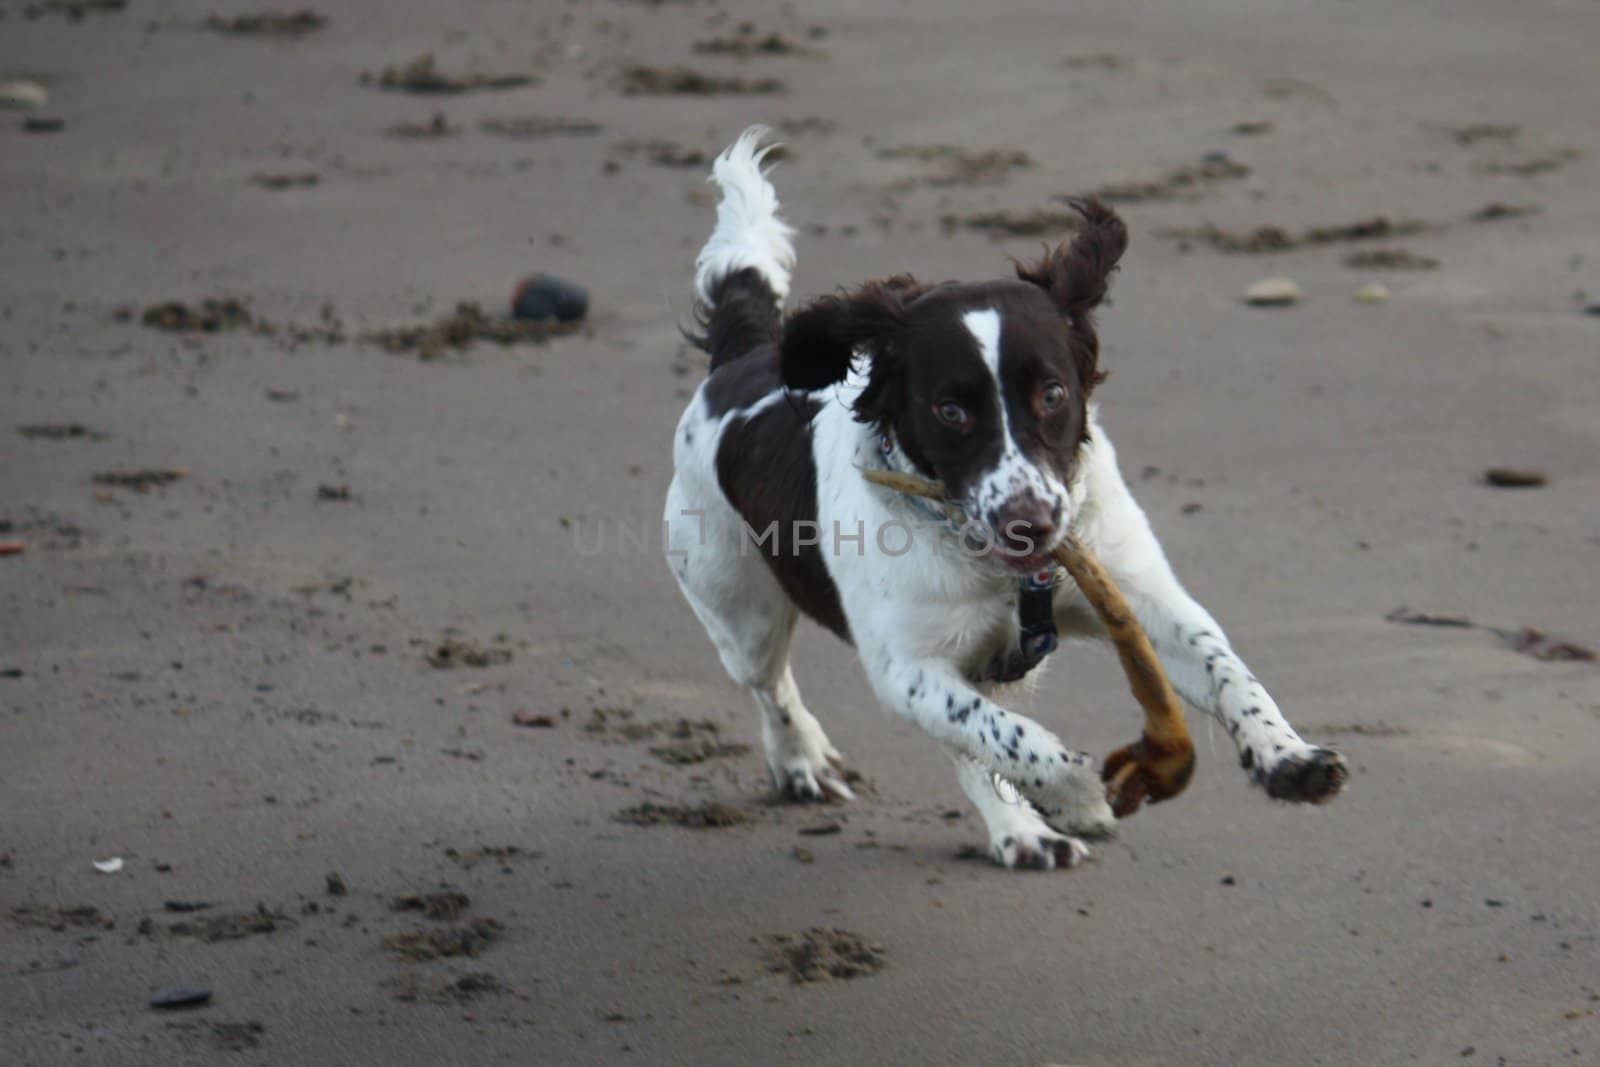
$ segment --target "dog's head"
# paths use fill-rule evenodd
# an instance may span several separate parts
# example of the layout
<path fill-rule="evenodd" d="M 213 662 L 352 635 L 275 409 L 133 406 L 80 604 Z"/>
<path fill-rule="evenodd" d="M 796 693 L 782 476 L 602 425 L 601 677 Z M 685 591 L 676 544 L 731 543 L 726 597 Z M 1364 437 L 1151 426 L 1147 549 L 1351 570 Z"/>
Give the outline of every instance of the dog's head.
<path fill-rule="evenodd" d="M 1030 264 L 1017 264 L 1018 281 L 924 286 L 905 276 L 871 283 L 851 293 L 821 298 L 788 318 L 780 348 L 781 376 L 789 388 L 812 390 L 843 382 L 854 369 L 865 383 L 852 403 L 856 417 L 890 435 L 922 475 L 939 480 L 970 517 L 985 523 L 999 552 L 1017 567 L 1035 568 L 1069 526 L 1074 505 L 1067 489 L 1080 447 L 1088 435 L 1087 397 L 1104 376 L 1098 366 L 1098 338 L 1090 315 L 1105 297 L 1109 276 L 1127 246 L 1126 228 L 1113 211 L 1093 199 L 1075 204 L 1084 222 L 1074 238 Z"/>

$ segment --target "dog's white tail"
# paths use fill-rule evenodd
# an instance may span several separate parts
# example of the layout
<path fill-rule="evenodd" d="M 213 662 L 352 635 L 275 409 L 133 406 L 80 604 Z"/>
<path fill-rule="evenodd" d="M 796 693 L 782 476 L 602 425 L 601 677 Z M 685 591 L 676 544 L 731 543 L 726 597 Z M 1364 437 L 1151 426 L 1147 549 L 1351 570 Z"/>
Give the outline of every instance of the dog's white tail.
<path fill-rule="evenodd" d="M 761 169 L 762 160 L 773 147 L 760 144 L 769 131 L 763 126 L 751 126 L 714 161 L 710 180 L 717 183 L 721 191 L 715 229 L 696 260 L 695 292 L 703 307 L 714 307 L 719 282 L 738 271 L 753 267 L 761 276 L 780 305 L 787 294 L 795 255 L 791 239 L 793 231 L 778 215 L 779 202 L 774 190 Z"/>

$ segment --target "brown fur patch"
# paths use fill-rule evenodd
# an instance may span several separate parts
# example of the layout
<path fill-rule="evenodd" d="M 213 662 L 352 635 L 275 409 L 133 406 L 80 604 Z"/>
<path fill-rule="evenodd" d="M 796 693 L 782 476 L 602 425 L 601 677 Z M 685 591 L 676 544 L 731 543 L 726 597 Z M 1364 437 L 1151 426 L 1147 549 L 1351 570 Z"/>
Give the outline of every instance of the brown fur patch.
<path fill-rule="evenodd" d="M 1090 314 L 1106 297 L 1110 277 L 1126 249 L 1128 238 L 1126 227 L 1114 211 L 1096 199 L 1084 199 L 1070 202 L 1083 218 L 1082 227 L 1070 242 L 1062 243 L 1032 264 L 1016 263 L 1017 277 L 1040 287 L 1050 295 L 1068 324 L 1073 352 L 1085 390 L 1091 390 L 1106 377 L 1098 367 L 1098 337 Z"/>

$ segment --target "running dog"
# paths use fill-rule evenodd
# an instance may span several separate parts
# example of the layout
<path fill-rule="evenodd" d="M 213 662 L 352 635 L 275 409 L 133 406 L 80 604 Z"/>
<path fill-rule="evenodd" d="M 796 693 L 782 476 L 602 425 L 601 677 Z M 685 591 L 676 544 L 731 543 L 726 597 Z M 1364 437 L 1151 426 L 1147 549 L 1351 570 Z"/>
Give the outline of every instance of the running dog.
<path fill-rule="evenodd" d="M 1126 229 L 1114 211 L 1091 199 L 1076 204 L 1082 221 L 1074 237 L 1006 280 L 928 285 L 905 274 L 819 298 L 785 315 L 794 250 L 773 188 L 762 171 L 764 130 L 752 127 L 715 160 L 711 173 L 721 192 L 715 229 L 698 257 L 694 281 L 701 345 L 711 367 L 678 424 L 665 513 L 668 563 L 732 679 L 750 691 L 760 711 L 767 763 L 777 787 L 794 800 L 852 799 L 840 755 L 801 698 L 788 663 L 792 632 L 802 612 L 855 647 L 877 699 L 946 746 L 963 789 L 985 821 L 994 862 L 1009 868 L 1073 866 L 1089 853 L 1080 837 L 1108 834 L 1115 822 L 1093 759 L 996 699 L 1051 652 L 1061 636 L 1103 636 L 1099 621 L 1073 585 L 1056 572 L 1048 552 L 1069 529 L 1092 550 L 1126 595 L 1178 694 L 1225 726 L 1253 783 L 1280 801 L 1321 803 L 1339 793 L 1349 773 L 1340 754 L 1303 741 L 1233 649 L 1215 619 L 1184 591 L 1123 478 L 1090 396 L 1103 377 L 1093 313 L 1127 244 Z M 862 478 L 872 468 L 910 472 L 941 483 L 963 519 Z"/>

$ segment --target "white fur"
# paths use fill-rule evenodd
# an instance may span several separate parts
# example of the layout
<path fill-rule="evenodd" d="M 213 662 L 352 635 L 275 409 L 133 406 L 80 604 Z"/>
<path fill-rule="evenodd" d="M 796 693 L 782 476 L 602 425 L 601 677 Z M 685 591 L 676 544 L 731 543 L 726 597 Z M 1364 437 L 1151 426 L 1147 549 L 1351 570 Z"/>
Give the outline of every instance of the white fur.
<path fill-rule="evenodd" d="M 718 184 L 721 192 L 715 229 L 696 260 L 695 291 L 702 304 L 712 303 L 711 286 L 720 279 L 743 268 L 756 268 L 762 275 L 780 302 L 787 296 L 795 254 L 791 240 L 794 231 L 779 218 L 776 193 L 761 168 L 762 160 L 776 145 L 760 145 L 768 132 L 765 127 L 751 126 L 714 161 L 710 180 Z"/>
<path fill-rule="evenodd" d="M 991 307 L 967 312 L 963 317 L 963 323 L 978 344 L 981 356 L 995 382 L 997 391 L 1000 387 L 1000 345 L 1001 319 L 998 311 Z M 1000 405 L 1002 429 L 1008 429 L 1005 407 Z"/>
<path fill-rule="evenodd" d="M 1008 782 L 994 774 L 977 761 L 963 756 L 955 756 L 954 760 L 960 785 L 983 819 L 990 838 L 990 856 L 998 865 L 1010 868 L 1020 866 L 1048 870 L 1058 866 L 1073 867 L 1089 856 L 1089 849 L 1080 839 L 1053 830 L 1037 812 Z"/>
<path fill-rule="evenodd" d="M 975 557 L 948 527 L 930 522 L 906 497 L 866 482 L 860 471 L 878 461 L 876 432 L 856 420 L 850 406 L 866 383 L 860 360 L 842 384 L 810 395 L 823 405 L 811 424 L 821 550 L 870 684 L 882 703 L 941 742 L 956 762 L 960 784 L 986 821 L 993 858 L 1003 866 L 1071 866 L 1088 854 L 1072 833 L 1105 834 L 1115 826 L 1092 756 L 1070 749 L 1039 723 L 1001 707 L 1002 686 L 969 681 L 1017 638 L 1017 574 Z M 742 409 L 713 418 L 701 388 L 681 418 L 674 443 L 675 472 L 665 510 L 670 566 L 731 677 L 750 691 L 761 713 L 768 766 L 775 783 L 798 799 L 850 798 L 839 757 L 817 719 L 804 707 L 789 667 L 789 646 L 798 614 L 722 491 L 715 468 L 718 445 L 727 425 L 784 398 L 779 390 Z M 1117 468 L 1115 452 L 1092 406 L 1089 436 L 1070 486 L 1043 480 L 1006 433 L 1009 478 L 1061 500 L 1064 519 L 1107 569 L 1130 601 L 1176 689 L 1190 703 L 1220 720 L 1251 763 L 1257 785 L 1292 761 L 1338 757 L 1303 742 L 1232 649 L 1214 619 L 1183 590 Z M 748 131 L 715 165 L 725 196 L 715 233 L 699 258 L 697 286 L 732 266 L 756 266 L 785 286 L 792 255 L 771 188 L 759 174 L 758 135 Z M 1104 637 L 1097 617 L 1070 584 L 1056 592 L 1056 622 L 1063 635 Z M 1000 313 L 978 311 L 965 317 L 991 368 L 998 368 Z"/>
<path fill-rule="evenodd" d="M 1006 405 L 1003 401 L 998 405 L 1002 454 L 993 468 L 973 488 L 970 500 L 965 503 L 970 513 L 996 525 L 1002 509 L 1010 502 L 1030 496 L 1059 513 L 1060 521 L 1050 544 L 1035 545 L 1035 551 L 1049 551 L 1071 523 L 1071 500 L 1066 488 L 1052 472 L 1025 458 L 1011 431 Z M 993 378 L 997 396 L 1003 396 L 1000 374 L 1001 318 L 996 309 L 980 309 L 963 314 L 963 323 L 977 342 L 981 355 Z M 1007 532 L 997 528 L 994 532 L 997 537 Z"/>
<path fill-rule="evenodd" d="M 849 407 L 865 382 L 857 370 L 835 391 L 813 421 L 813 456 L 818 474 L 818 524 L 824 531 L 862 521 L 869 532 L 907 523 L 919 524 L 908 551 L 895 555 L 896 541 L 885 551 L 870 534 L 865 554 L 822 551 L 871 685 L 882 703 L 913 721 L 958 756 L 974 759 L 1010 781 L 1063 829 L 1092 834 L 1109 832 L 1114 821 L 1090 755 L 1072 751 L 1040 724 L 1002 708 L 990 698 L 995 686 L 970 682 L 996 653 L 1016 640 L 1016 573 L 980 561 L 947 529 L 926 523 L 901 495 L 870 484 L 859 474 L 877 446 L 872 430 L 856 421 Z"/>

